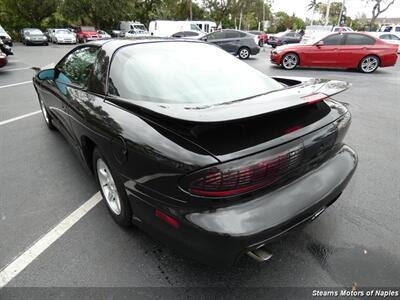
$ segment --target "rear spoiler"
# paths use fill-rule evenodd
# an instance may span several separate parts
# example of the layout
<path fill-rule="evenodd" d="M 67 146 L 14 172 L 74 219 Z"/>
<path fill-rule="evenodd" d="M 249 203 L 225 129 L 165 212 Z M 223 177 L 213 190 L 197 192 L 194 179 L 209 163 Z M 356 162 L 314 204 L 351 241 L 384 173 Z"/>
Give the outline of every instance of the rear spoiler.
<path fill-rule="evenodd" d="M 310 104 L 324 99 L 337 94 L 346 90 L 350 87 L 349 83 L 342 81 L 309 78 L 293 77 L 275 77 L 274 79 L 282 83 L 286 86 L 281 89 L 273 91 L 260 95 L 249 98 L 243 99 L 212 105 L 197 106 L 192 104 L 174 104 L 126 99 L 118 97 L 107 97 L 106 100 L 127 109 L 138 110 L 147 110 L 161 115 L 167 118 L 172 118 L 185 121 L 203 123 L 202 122 L 213 123 L 225 122 L 253 117 L 297 106 Z"/>

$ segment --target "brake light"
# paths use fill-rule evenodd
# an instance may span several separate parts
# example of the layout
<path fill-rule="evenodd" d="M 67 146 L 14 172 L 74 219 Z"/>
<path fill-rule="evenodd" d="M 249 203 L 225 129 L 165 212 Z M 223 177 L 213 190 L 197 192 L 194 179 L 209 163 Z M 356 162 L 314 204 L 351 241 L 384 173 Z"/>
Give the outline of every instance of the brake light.
<path fill-rule="evenodd" d="M 307 104 L 313 104 L 321 101 L 329 97 L 328 96 L 328 95 L 321 93 L 316 93 L 314 94 L 313 94 L 303 97 L 307 102 Z"/>
<path fill-rule="evenodd" d="M 189 192 L 195 195 L 206 197 L 224 197 L 237 195 L 271 185 L 281 179 L 300 165 L 303 152 L 303 147 L 296 148 L 274 156 L 267 159 L 236 167 L 232 167 L 231 164 L 215 166 L 195 174 L 195 178 L 189 184 L 188 188 Z"/>

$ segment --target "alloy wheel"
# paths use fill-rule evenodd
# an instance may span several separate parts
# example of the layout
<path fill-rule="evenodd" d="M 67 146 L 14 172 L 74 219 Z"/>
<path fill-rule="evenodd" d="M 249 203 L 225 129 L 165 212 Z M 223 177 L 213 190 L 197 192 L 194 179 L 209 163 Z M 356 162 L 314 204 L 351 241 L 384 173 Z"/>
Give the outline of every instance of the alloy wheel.
<path fill-rule="evenodd" d="M 97 174 L 100 185 L 101 188 L 106 201 L 109 207 L 114 214 L 119 215 L 121 214 L 121 203 L 115 183 L 112 175 L 108 167 L 104 161 L 100 157 L 96 163 L 97 170 Z"/>
<path fill-rule="evenodd" d="M 370 56 L 366 58 L 361 62 L 361 67 L 362 71 L 366 73 L 370 73 L 374 71 L 378 68 L 379 64 L 379 62 L 377 58 L 373 56 Z"/>
<path fill-rule="evenodd" d="M 250 53 L 248 49 L 244 48 L 242 49 L 241 49 L 239 53 L 239 57 L 243 59 L 247 59 L 250 55 Z"/>
<path fill-rule="evenodd" d="M 297 55 L 293 54 L 289 54 L 285 55 L 282 61 L 282 65 L 283 65 L 285 69 L 293 69 L 297 66 L 298 62 L 298 58 Z"/>

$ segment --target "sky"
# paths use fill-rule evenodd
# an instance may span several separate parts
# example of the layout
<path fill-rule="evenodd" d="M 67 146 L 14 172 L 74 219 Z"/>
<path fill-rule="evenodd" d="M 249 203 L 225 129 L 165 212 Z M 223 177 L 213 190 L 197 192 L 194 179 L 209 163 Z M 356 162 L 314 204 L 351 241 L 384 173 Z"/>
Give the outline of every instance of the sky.
<path fill-rule="evenodd" d="M 307 7 L 311 0 L 273 0 L 272 8 L 273 12 L 284 11 L 290 15 L 294 13 L 298 16 L 302 18 L 306 17 L 311 18 L 312 12 L 307 10 Z M 345 0 L 347 9 L 347 15 L 353 18 L 360 14 L 364 12 L 369 19 L 372 15 L 372 2 L 367 5 L 365 0 Z M 396 0 L 394 4 L 384 13 L 383 13 L 378 17 L 400 17 L 400 0 Z M 318 1 L 327 3 L 329 0 L 320 0 Z M 340 1 L 332 1 L 335 2 L 342 2 Z"/>

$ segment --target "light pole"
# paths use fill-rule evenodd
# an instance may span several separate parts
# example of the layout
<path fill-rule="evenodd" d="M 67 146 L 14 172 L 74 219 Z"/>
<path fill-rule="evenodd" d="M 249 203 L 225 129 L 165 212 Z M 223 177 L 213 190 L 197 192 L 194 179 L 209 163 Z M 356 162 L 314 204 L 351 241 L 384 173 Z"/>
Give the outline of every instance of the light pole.
<path fill-rule="evenodd" d="M 327 26 L 329 22 L 329 18 L 330 8 L 331 3 L 330 0 L 328 0 L 327 9 L 325 19 L 326 19 L 325 22 L 325 26 Z"/>
<path fill-rule="evenodd" d="M 341 22 L 343 13 L 345 6 L 345 0 L 343 0 L 342 2 L 341 11 L 340 9 L 340 14 L 338 22 L 338 26 L 341 26 Z"/>

